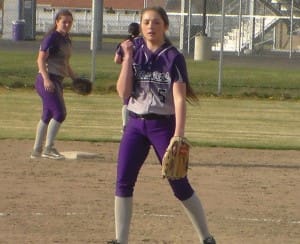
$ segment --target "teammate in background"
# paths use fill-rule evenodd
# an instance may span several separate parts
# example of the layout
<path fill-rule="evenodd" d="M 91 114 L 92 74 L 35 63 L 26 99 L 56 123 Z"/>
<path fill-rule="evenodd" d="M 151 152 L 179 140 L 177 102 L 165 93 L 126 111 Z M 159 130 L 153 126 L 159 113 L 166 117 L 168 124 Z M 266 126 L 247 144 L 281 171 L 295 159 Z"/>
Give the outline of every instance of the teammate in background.
<path fill-rule="evenodd" d="M 134 22 L 132 22 L 128 27 L 128 32 L 129 34 L 126 40 L 130 40 L 133 41 L 138 38 L 139 38 L 140 31 L 140 27 L 138 23 Z M 119 43 L 116 49 L 114 60 L 115 63 L 120 64 L 121 64 L 123 59 L 124 53 L 123 49 L 122 51 L 121 43 Z"/>
<path fill-rule="evenodd" d="M 36 78 L 35 87 L 38 94 L 41 98 L 43 108 L 41 118 L 37 125 L 35 141 L 32 153 L 31 158 L 43 157 L 53 159 L 64 159 L 64 156 L 57 151 L 54 146 L 55 139 L 61 125 L 66 117 L 66 110 L 63 95 L 63 79 L 68 76 L 75 80 L 76 77 L 69 63 L 69 59 L 71 55 L 71 41 L 69 35 L 73 22 L 73 18 L 72 13 L 68 10 L 62 10 L 57 13 L 54 25 L 42 40 L 39 51 L 37 61 L 38 69 L 38 73 Z"/>
<path fill-rule="evenodd" d="M 177 136 L 183 137 L 185 132 L 186 112 L 186 102 L 199 102 L 197 97 L 190 86 L 184 56 L 170 43 L 165 34 L 169 26 L 168 16 L 162 7 L 149 7 L 141 11 L 141 30 L 144 42 L 133 52 L 134 43 L 127 40 L 120 45 L 124 51 L 124 55 L 121 69 L 117 83 L 117 89 L 119 96 L 125 98 L 131 97 L 128 104 L 129 120 L 121 140 L 119 149 L 115 196 L 115 223 L 116 239 L 108 242 L 126 244 L 128 243 L 132 212 L 134 187 L 140 170 L 152 146 L 160 162 L 172 137 Z M 206 217 L 199 198 L 186 177 L 178 180 L 168 180 L 175 196 L 180 202 L 196 231 L 201 244 L 216 244 L 207 227 Z"/>
<path fill-rule="evenodd" d="M 133 22 L 128 26 L 128 30 L 129 36 L 126 38 L 134 42 L 138 38 L 139 38 L 140 31 L 140 27 L 138 23 Z M 128 118 L 128 112 L 127 107 L 129 99 L 123 99 L 122 114 L 122 131 L 124 132 Z M 122 51 L 121 43 L 119 43 L 116 49 L 114 60 L 115 63 L 117 64 L 121 64 L 123 59 L 124 53 L 123 49 Z"/>

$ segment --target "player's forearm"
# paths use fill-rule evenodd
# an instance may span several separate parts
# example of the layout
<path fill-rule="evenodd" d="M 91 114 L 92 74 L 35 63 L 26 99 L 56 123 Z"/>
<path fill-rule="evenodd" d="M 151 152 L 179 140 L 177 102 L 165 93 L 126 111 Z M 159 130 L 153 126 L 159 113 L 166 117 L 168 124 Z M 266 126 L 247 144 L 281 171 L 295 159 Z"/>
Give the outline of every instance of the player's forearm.
<path fill-rule="evenodd" d="M 174 100 L 175 112 L 176 124 L 174 136 L 184 136 L 185 129 L 186 115 L 186 84 L 182 82 L 175 82 L 173 86 L 173 92 Z"/>
<path fill-rule="evenodd" d="M 49 76 L 46 66 L 46 64 L 43 60 L 39 60 L 37 61 L 39 73 L 41 74 L 44 80 L 48 80 L 50 79 Z"/>
<path fill-rule="evenodd" d="M 44 80 L 44 81 L 48 81 L 50 80 L 47 68 L 47 64 L 46 64 L 48 56 L 48 53 L 46 52 L 40 51 L 38 55 L 37 62 L 38 70 L 39 72 L 42 76 Z"/>
<path fill-rule="evenodd" d="M 133 82 L 133 73 L 132 66 L 133 62 L 132 57 L 128 57 L 126 58 L 124 57 L 122 64 L 121 69 L 117 83 L 117 91 L 120 97 L 123 98 L 127 98 L 131 95 Z"/>
<path fill-rule="evenodd" d="M 175 101 L 175 111 L 176 125 L 175 129 L 174 136 L 184 136 L 185 132 L 186 113 L 186 102 L 184 98 L 177 98 Z"/>

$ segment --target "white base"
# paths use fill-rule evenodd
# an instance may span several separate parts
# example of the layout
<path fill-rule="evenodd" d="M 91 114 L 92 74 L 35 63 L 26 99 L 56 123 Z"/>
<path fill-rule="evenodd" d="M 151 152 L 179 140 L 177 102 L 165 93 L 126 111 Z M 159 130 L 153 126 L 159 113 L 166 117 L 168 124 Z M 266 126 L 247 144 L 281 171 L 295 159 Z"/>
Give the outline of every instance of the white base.
<path fill-rule="evenodd" d="M 88 159 L 103 158 L 103 156 L 102 155 L 97 153 L 93 153 L 77 151 L 69 151 L 65 152 L 61 152 L 61 154 L 65 156 L 66 159 Z"/>

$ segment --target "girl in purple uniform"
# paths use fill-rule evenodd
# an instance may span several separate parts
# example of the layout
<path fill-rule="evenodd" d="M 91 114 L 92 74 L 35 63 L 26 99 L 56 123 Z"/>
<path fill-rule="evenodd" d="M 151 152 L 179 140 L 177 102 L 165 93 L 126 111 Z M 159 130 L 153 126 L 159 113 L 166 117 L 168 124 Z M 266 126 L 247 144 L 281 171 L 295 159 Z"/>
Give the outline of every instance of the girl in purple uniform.
<path fill-rule="evenodd" d="M 54 141 L 61 125 L 66 117 L 66 110 L 63 95 L 63 79 L 68 76 L 74 79 L 75 75 L 69 63 L 69 59 L 71 55 L 71 41 L 69 37 L 69 33 L 71 29 L 73 21 L 72 13 L 68 10 L 61 10 L 56 16 L 54 26 L 45 36 L 41 43 L 37 59 L 38 69 L 38 73 L 36 79 L 35 87 L 38 94 L 41 98 L 43 107 L 41 118 L 37 126 L 36 135 L 31 158 L 43 157 L 53 159 L 64 159 L 64 156 L 57 151 L 54 146 Z M 45 138 L 45 144 L 43 149 L 44 140 Z"/>
<path fill-rule="evenodd" d="M 197 98 L 189 84 L 185 60 L 183 55 L 169 42 L 165 35 L 169 25 L 168 16 L 162 7 L 151 7 L 143 10 L 141 14 L 141 30 L 143 37 L 143 43 L 133 52 L 134 44 L 130 41 L 125 41 L 121 44 L 124 54 L 122 65 L 117 84 L 117 90 L 120 97 L 125 98 L 130 97 L 128 108 L 130 117 L 122 138 L 119 149 L 115 197 L 115 223 L 116 239 L 107 243 L 115 243 L 128 244 L 129 230 L 132 215 L 133 195 L 134 187 L 140 170 L 152 146 L 160 163 L 172 136 L 184 136 L 186 116 L 186 101 L 197 101 Z M 215 240 L 210 234 L 207 226 L 206 219 L 200 200 L 190 184 L 187 177 L 177 180 L 168 180 L 175 196 L 181 203 L 196 230 L 200 243 L 209 244 L 216 244 Z"/>

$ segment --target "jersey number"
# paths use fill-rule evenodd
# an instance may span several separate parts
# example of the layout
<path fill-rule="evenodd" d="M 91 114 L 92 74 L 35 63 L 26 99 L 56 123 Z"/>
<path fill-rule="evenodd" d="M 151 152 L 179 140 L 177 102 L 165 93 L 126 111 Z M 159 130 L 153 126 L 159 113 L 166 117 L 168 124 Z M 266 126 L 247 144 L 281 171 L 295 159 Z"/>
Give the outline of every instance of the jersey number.
<path fill-rule="evenodd" d="M 166 101 L 166 93 L 167 93 L 166 89 L 159 89 L 158 92 L 158 96 L 160 100 L 161 103 L 165 103 Z"/>

